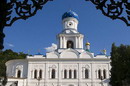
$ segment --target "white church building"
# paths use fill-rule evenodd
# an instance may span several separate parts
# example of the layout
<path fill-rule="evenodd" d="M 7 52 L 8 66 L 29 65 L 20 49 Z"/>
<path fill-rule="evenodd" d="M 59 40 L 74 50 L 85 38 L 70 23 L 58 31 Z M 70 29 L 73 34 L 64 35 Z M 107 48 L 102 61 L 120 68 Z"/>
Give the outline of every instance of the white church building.
<path fill-rule="evenodd" d="M 106 56 L 106 50 L 104 50 L 102 54 L 95 55 L 91 52 L 90 48 L 90 44 L 88 41 L 85 45 L 85 48 L 83 43 L 84 35 L 78 32 L 78 26 L 79 20 L 78 15 L 74 12 L 72 11 L 68 11 L 63 14 L 62 18 L 63 30 L 56 36 L 58 40 L 57 48 L 53 43 L 52 49 L 47 51 L 46 55 L 39 54 L 31 56 L 27 56 L 26 59 L 21 59 L 11 60 L 7 62 L 6 61 L 7 72 L 6 70 L 8 81 L 6 86 L 109 86 L 110 72 L 111 67 L 110 64 L 110 56 Z"/>

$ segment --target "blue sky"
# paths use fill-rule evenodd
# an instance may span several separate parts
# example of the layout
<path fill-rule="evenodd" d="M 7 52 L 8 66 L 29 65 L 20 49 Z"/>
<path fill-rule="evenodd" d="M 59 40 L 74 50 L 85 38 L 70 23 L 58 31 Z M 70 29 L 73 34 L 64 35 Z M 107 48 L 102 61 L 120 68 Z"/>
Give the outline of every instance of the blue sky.
<path fill-rule="evenodd" d="M 39 12 L 34 16 L 26 20 L 19 20 L 14 23 L 11 27 L 7 27 L 3 30 L 6 35 L 4 42 L 5 49 L 11 49 L 17 52 L 22 52 L 32 54 L 36 54 L 39 52 L 45 55 L 45 48 L 51 46 L 52 42 L 53 43 L 57 44 L 56 35 L 62 31 L 63 30 L 62 25 L 62 20 L 61 18 L 62 16 L 65 12 L 70 10 L 70 9 L 78 14 L 79 18 L 79 22 L 78 31 L 83 34 L 84 34 L 84 45 L 87 40 L 91 43 L 91 51 L 95 53 L 95 54 L 99 54 L 102 49 L 106 49 L 107 50 L 107 54 L 110 55 L 111 47 L 112 43 L 115 42 L 117 46 L 118 45 L 123 44 L 129 45 L 130 43 L 130 27 L 126 26 L 126 25 L 123 21 L 119 20 L 112 20 L 109 18 L 103 15 L 100 10 L 96 10 L 95 6 L 90 2 L 86 2 L 85 0 L 54 0 L 51 2 L 49 2 L 45 5 L 41 11 L 37 11 Z M 28 51 L 29 49 L 29 53 Z"/>

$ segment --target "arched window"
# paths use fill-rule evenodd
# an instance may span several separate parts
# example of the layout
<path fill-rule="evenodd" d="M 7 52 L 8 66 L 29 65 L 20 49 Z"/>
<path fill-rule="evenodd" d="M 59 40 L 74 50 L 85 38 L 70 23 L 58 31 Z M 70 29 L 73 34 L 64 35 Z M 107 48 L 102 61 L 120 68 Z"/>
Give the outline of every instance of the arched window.
<path fill-rule="evenodd" d="M 74 45 L 72 41 L 67 41 L 67 48 L 74 48 L 74 46 L 72 45 Z"/>
<path fill-rule="evenodd" d="M 51 78 L 54 79 L 55 79 L 55 69 L 52 69 L 52 71 Z"/>
<path fill-rule="evenodd" d="M 37 70 L 34 70 L 34 79 L 38 78 L 37 77 Z"/>
<path fill-rule="evenodd" d="M 88 69 L 85 69 L 85 79 L 88 79 L 89 77 L 89 73 Z"/>
<path fill-rule="evenodd" d="M 101 74 L 101 70 L 99 68 L 98 73 L 98 78 L 101 79 L 102 78 Z"/>
<path fill-rule="evenodd" d="M 17 73 L 17 78 L 20 78 L 21 76 L 21 70 L 18 70 Z"/>
<path fill-rule="evenodd" d="M 77 72 L 78 71 L 74 70 L 74 79 L 78 78 L 77 77 Z"/>
<path fill-rule="evenodd" d="M 71 80 L 72 76 L 72 70 L 69 70 L 69 77 Z"/>
<path fill-rule="evenodd" d="M 39 73 L 39 77 L 41 80 L 42 76 L 42 70 L 40 70 Z"/>
<path fill-rule="evenodd" d="M 64 77 L 66 80 L 67 76 L 67 70 L 65 68 L 64 73 Z"/>
<path fill-rule="evenodd" d="M 106 70 L 104 68 L 103 73 L 103 78 L 106 79 Z"/>

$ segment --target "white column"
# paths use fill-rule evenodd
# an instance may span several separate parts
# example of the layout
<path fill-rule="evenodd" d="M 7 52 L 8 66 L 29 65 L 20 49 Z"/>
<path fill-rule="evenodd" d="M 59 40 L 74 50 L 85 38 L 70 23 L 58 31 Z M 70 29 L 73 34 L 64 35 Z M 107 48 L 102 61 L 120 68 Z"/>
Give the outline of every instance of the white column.
<path fill-rule="evenodd" d="M 101 75 L 103 78 L 103 70 L 101 70 Z"/>
<path fill-rule="evenodd" d="M 106 69 L 106 78 L 108 78 L 108 71 Z"/>
<path fill-rule="evenodd" d="M 107 70 L 106 69 L 107 73 L 106 76 L 107 74 L 106 78 L 110 78 L 109 75 L 110 77 L 110 72 L 111 71 Z"/>
<path fill-rule="evenodd" d="M 44 85 L 46 85 L 47 79 L 48 79 L 50 75 L 49 76 L 49 71 L 48 64 L 47 63 L 43 64 L 45 65 L 44 70 Z"/>
<path fill-rule="evenodd" d="M 20 75 L 23 79 L 23 68 L 21 71 L 21 75 Z"/>
<path fill-rule="evenodd" d="M 66 69 L 63 69 L 61 73 L 62 75 L 61 74 L 62 78 L 60 79 L 64 78 L 64 70 Z"/>
<path fill-rule="evenodd" d="M 81 39 L 81 48 L 83 48 L 83 36 Z"/>
<path fill-rule="evenodd" d="M 77 37 L 75 37 L 75 48 L 78 48 L 77 44 L 78 45 Z"/>
<path fill-rule="evenodd" d="M 44 78 L 44 71 L 42 69 L 42 78 Z"/>
<path fill-rule="evenodd" d="M 81 63 L 77 63 L 78 65 L 77 75 L 78 74 L 77 76 L 78 80 L 78 85 L 80 86 L 80 81 L 82 77 L 81 75 L 82 73 L 82 68 L 80 64 Z"/>
<path fill-rule="evenodd" d="M 16 68 L 15 77 L 17 77 L 18 70 Z"/>
<path fill-rule="evenodd" d="M 59 85 L 61 78 L 61 74 L 60 63 L 58 63 L 58 70 L 57 68 L 58 74 L 58 85 L 56 86 L 60 86 Z"/>
<path fill-rule="evenodd" d="M 77 48 L 81 48 L 81 46 L 80 37 L 78 37 L 78 43 L 79 47 Z"/>
<path fill-rule="evenodd" d="M 69 78 L 69 68 L 67 71 L 67 78 Z"/>
<path fill-rule="evenodd" d="M 72 78 L 74 78 L 74 70 L 70 71 L 72 72 Z"/>
<path fill-rule="evenodd" d="M 33 70 L 32 70 L 30 75 L 31 77 L 29 78 L 33 78 Z"/>
<path fill-rule="evenodd" d="M 65 45 L 66 47 L 65 43 L 66 45 L 65 38 L 64 36 L 63 39 L 63 48 L 66 48 Z"/>
<path fill-rule="evenodd" d="M 49 78 L 53 78 L 51 77 L 52 75 L 52 69 L 49 69 Z"/>
<path fill-rule="evenodd" d="M 91 78 L 91 83 L 92 81 L 91 85 L 93 86 L 94 81 L 94 77 L 95 73 L 94 71 L 95 67 L 94 69 L 95 66 L 93 65 L 93 61 L 91 64 L 91 68 L 90 66 L 91 70 L 90 68 L 89 74 L 90 74 L 92 75 L 88 77 Z"/>
<path fill-rule="evenodd" d="M 39 70 L 37 70 L 37 78 L 39 78 Z"/>
<path fill-rule="evenodd" d="M 85 68 L 83 68 L 82 73 L 82 78 L 85 78 Z"/>
<path fill-rule="evenodd" d="M 62 37 L 60 37 L 60 48 L 62 48 Z"/>
<path fill-rule="evenodd" d="M 55 72 L 55 78 L 58 78 L 58 72 L 56 67 Z"/>
<path fill-rule="evenodd" d="M 67 48 L 66 44 L 67 46 L 66 41 L 66 37 L 64 37 L 64 42 L 65 46 L 64 44 L 65 48 Z"/>
<path fill-rule="evenodd" d="M 77 48 L 79 48 L 79 37 L 77 37 Z"/>
<path fill-rule="evenodd" d="M 98 70 L 96 70 L 96 78 L 98 79 L 99 78 L 98 75 Z"/>

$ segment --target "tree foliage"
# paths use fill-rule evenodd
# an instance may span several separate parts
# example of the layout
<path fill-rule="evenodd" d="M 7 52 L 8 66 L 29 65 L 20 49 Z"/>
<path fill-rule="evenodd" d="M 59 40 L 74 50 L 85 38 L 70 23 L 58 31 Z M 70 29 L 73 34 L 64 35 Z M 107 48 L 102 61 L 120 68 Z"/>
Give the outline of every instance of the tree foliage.
<path fill-rule="evenodd" d="M 129 45 L 125 45 L 121 44 L 120 46 L 115 46 L 115 44 L 112 44 L 111 59 L 111 65 L 112 67 L 110 72 L 111 72 L 110 84 L 113 86 L 130 86 L 130 47 Z"/>
<path fill-rule="evenodd" d="M 28 55 L 23 53 L 23 52 L 16 53 L 18 52 L 13 52 L 13 51 L 9 49 L 10 50 L 1 51 L 0 54 L 0 77 L 5 77 L 6 75 L 6 68 L 5 64 L 8 60 L 19 59 L 23 59 Z"/>

